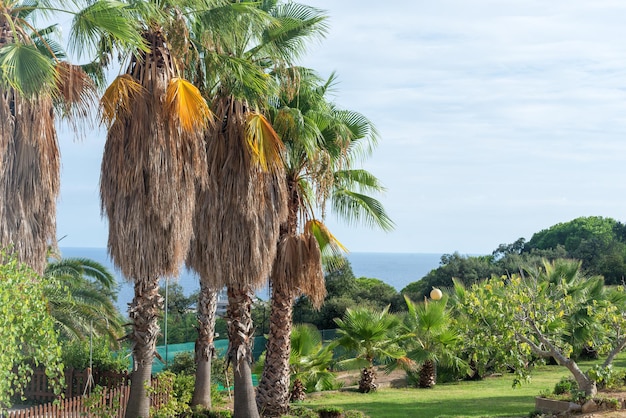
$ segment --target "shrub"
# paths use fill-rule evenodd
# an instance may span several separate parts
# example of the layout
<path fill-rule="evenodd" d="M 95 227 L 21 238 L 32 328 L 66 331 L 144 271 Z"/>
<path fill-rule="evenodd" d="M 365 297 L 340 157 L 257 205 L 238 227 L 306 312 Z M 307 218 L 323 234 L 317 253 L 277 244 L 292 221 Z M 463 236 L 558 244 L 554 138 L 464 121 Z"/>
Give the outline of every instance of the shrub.
<path fill-rule="evenodd" d="M 283 418 L 289 417 L 310 418 L 318 418 L 319 414 L 313 410 L 309 408 L 302 406 L 291 406 L 289 415 Z"/>
<path fill-rule="evenodd" d="M 343 415 L 343 409 L 338 407 L 325 407 L 318 409 L 319 418 L 341 418 Z"/>
<path fill-rule="evenodd" d="M 558 383 L 556 383 L 552 394 L 559 395 L 565 394 L 567 393 L 571 393 L 578 388 L 577 384 L 573 379 L 563 377 Z"/>
<path fill-rule="evenodd" d="M 368 418 L 368 416 L 363 413 L 364 412 L 353 410 L 348 410 L 347 412 L 346 410 L 343 416 L 345 418 Z"/>
<path fill-rule="evenodd" d="M 178 374 L 194 375 L 196 370 L 196 364 L 193 352 L 181 352 L 183 353 L 176 354 L 172 361 L 165 369 L 173 373 Z"/>
<path fill-rule="evenodd" d="M 613 383 L 614 379 L 612 366 L 603 367 L 600 365 L 595 365 L 593 368 L 589 369 L 587 373 L 590 378 L 596 382 L 598 389 L 601 389 L 606 387 Z"/>
<path fill-rule="evenodd" d="M 106 338 L 93 338 L 92 349 L 92 360 L 93 368 L 102 371 L 114 371 L 118 372 L 128 370 L 130 363 L 129 358 L 114 351 L 112 351 Z M 90 354 L 90 342 L 87 340 L 83 341 L 78 340 L 66 342 L 63 346 L 62 360 L 66 368 L 73 368 L 79 370 L 83 370 L 89 368 Z"/>

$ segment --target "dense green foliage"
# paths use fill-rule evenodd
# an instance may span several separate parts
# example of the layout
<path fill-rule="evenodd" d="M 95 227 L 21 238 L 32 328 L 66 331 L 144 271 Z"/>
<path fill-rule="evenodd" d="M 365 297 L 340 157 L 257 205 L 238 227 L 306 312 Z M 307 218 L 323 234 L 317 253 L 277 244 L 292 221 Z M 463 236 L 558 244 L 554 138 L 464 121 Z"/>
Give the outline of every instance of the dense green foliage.
<path fill-rule="evenodd" d="M 590 274 L 603 276 L 606 284 L 621 284 L 626 276 L 626 225 L 611 218 L 595 217 L 581 217 L 571 221 L 558 224 L 534 234 L 532 238 L 524 245 L 523 253 L 531 253 L 539 251 L 554 251 L 562 247 L 565 251 L 566 257 L 580 260 L 585 271 Z"/>
<path fill-rule="evenodd" d="M 167 309 L 167 340 L 168 344 L 174 344 L 195 341 L 197 337 L 197 320 L 195 308 L 198 300 L 198 293 L 194 292 L 188 296 L 185 295 L 183 287 L 178 283 L 170 281 L 167 285 L 167 306 L 163 309 Z M 157 345 L 164 345 L 165 313 L 158 322 L 162 333 L 157 341 Z M 159 292 L 165 302 L 166 290 L 164 285 L 159 290 Z"/>
<path fill-rule="evenodd" d="M 45 291 L 46 287 L 60 287 L 61 285 L 52 278 L 39 277 L 31 268 L 17 261 L 12 254 L 2 251 L 0 255 L 0 339 L 2 346 L 0 353 L 0 410 L 8 406 L 13 395 L 18 394 L 31 377 L 34 366 L 44 365 L 48 377 L 60 384 L 57 379 L 62 378 L 61 348 L 57 338 L 54 321 L 49 312 L 49 306 Z M 56 389 L 61 389 L 57 384 Z"/>
<path fill-rule="evenodd" d="M 491 255 L 471 256 L 464 256 L 457 253 L 443 255 L 439 267 L 431 271 L 421 280 L 409 284 L 400 292 L 414 300 L 419 300 L 428 295 L 432 287 L 444 288 L 453 286 L 453 278 L 467 286 L 490 277 L 516 273 L 520 271 L 521 266 L 540 265 L 542 259 L 553 260 L 561 258 L 568 258 L 581 260 L 584 274 L 592 276 L 599 275 L 603 276 L 606 284 L 622 284 L 626 273 L 626 225 L 610 218 L 594 217 L 581 217 L 568 222 L 558 224 L 534 234 L 528 242 L 521 238 L 510 244 L 501 244 Z M 399 298 L 395 298 L 394 307 L 399 306 Z"/>
<path fill-rule="evenodd" d="M 99 370 L 106 371 L 110 370 L 119 371 L 128 370 L 130 365 L 130 359 L 124 355 L 124 351 L 112 351 L 110 343 L 105 337 L 95 337 L 91 343 L 89 339 L 81 340 L 72 340 L 64 342 L 62 346 L 62 360 L 65 367 L 80 370 L 86 370 L 90 365 L 90 353 L 93 368 Z"/>
<path fill-rule="evenodd" d="M 364 307 L 369 307 L 380 310 L 391 304 L 399 296 L 394 288 L 378 279 L 372 278 L 356 278 L 349 263 L 346 259 L 343 263 L 337 263 L 339 267 L 325 276 L 327 296 L 323 305 L 319 310 L 315 310 L 306 297 L 302 297 L 297 300 L 294 309 L 293 317 L 295 323 L 310 323 L 321 329 L 336 329 L 335 319 L 343 316 L 347 308 Z M 401 304 L 405 306 L 403 300 Z"/>
<path fill-rule="evenodd" d="M 85 340 L 91 336 L 106 337 L 110 346 L 117 347 L 119 338 L 123 335 L 122 318 L 115 304 L 118 290 L 114 276 L 101 264 L 93 260 L 82 258 L 62 258 L 48 262 L 43 275 L 63 284 L 62 288 L 52 285 L 46 286 L 44 290 L 49 301 L 50 314 L 55 319 L 55 328 L 63 340 Z"/>

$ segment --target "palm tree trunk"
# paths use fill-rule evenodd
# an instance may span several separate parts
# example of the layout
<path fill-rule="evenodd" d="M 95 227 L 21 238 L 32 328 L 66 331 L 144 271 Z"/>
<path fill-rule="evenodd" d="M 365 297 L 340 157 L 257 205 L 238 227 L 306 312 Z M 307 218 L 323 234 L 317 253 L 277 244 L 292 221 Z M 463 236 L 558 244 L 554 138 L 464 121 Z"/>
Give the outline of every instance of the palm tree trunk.
<path fill-rule="evenodd" d="M 132 351 L 134 364 L 134 368 L 131 378 L 131 386 L 125 418 L 149 418 L 150 400 L 147 391 L 151 383 L 152 363 L 156 347 L 156 343 L 159 332 L 158 318 L 163 308 L 163 299 L 159 293 L 158 278 L 146 280 L 136 280 L 134 287 L 135 295 L 129 309 L 129 316 L 133 323 L 133 330 L 130 338 L 133 343 Z"/>
<path fill-rule="evenodd" d="M 227 287 L 229 303 L 227 314 L 229 339 L 228 362 L 233 364 L 235 401 L 234 405 L 233 418 L 260 418 L 255 400 L 254 388 L 252 381 L 251 364 L 253 360 L 252 353 L 252 347 L 254 335 L 254 331 L 251 313 L 252 300 L 251 296 L 253 292 L 250 287 L 246 286 L 235 285 Z"/>
<path fill-rule="evenodd" d="M 419 373 L 419 388 L 432 388 L 436 383 L 436 366 L 434 362 L 430 361 L 426 361 L 422 366 Z"/>
<path fill-rule="evenodd" d="M 215 319 L 217 304 L 217 290 L 207 284 L 205 280 L 201 280 L 200 285 L 200 292 L 198 300 L 198 336 L 195 347 L 196 375 L 194 391 L 191 403 L 192 406 L 200 405 L 209 410 L 212 406 L 211 397 L 211 365 L 215 350 L 214 345 Z"/>
<path fill-rule="evenodd" d="M 376 380 L 376 372 L 374 366 L 370 366 L 363 369 L 361 373 L 361 377 L 359 383 L 359 392 L 363 393 L 367 393 L 376 391 L 377 387 Z"/>
<path fill-rule="evenodd" d="M 272 291 L 272 301 L 270 319 L 270 328 L 267 347 L 265 364 L 260 382 L 257 391 L 257 403 L 259 410 L 264 417 L 278 417 L 288 413 L 290 396 L 289 392 L 290 380 L 290 367 L 289 363 L 291 348 L 291 338 L 292 322 L 293 300 L 289 293 L 273 286 Z"/>

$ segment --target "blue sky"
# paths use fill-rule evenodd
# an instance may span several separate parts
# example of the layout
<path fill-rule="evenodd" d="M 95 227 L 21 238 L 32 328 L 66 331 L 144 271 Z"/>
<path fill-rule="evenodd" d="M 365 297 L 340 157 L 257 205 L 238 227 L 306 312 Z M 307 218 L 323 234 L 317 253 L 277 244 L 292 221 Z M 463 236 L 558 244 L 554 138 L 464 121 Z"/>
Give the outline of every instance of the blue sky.
<path fill-rule="evenodd" d="M 509 243 L 557 223 L 581 216 L 605 216 L 626 222 L 626 25 L 626 2 L 615 0 L 451 0 L 404 2 L 308 0 L 307 4 L 329 11 L 330 29 L 327 38 L 313 44 L 302 63 L 327 76 L 335 70 L 340 78 L 335 99 L 339 106 L 363 113 L 377 125 L 381 138 L 377 150 L 364 164 L 388 189 L 381 198 L 397 226 L 391 233 L 340 224 L 330 217 L 327 221 L 335 235 L 353 252 L 491 253 L 500 243 Z M 62 193 L 58 208 L 58 237 L 66 236 L 61 246 L 106 247 L 107 228 L 100 216 L 98 184 L 104 134 L 97 131 L 78 143 L 66 130 L 60 133 L 63 166 Z"/>

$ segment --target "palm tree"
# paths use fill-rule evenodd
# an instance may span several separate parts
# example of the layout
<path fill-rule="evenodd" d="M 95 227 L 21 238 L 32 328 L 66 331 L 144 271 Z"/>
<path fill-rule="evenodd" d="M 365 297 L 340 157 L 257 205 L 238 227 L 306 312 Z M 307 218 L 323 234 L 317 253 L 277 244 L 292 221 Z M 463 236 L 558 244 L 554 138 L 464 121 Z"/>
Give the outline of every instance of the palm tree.
<path fill-rule="evenodd" d="M 330 371 L 330 367 L 333 360 L 333 354 L 332 345 L 323 345 L 321 334 L 313 325 L 307 324 L 294 325 L 291 335 L 291 353 L 290 357 L 291 383 L 290 401 L 300 401 L 304 400 L 305 392 L 328 390 L 335 388 L 335 375 Z"/>
<path fill-rule="evenodd" d="M 337 332 L 339 337 L 335 342 L 356 356 L 341 363 L 346 366 L 363 367 L 359 384 L 359 392 L 366 393 L 377 390 L 376 373 L 374 366 L 375 360 L 385 363 L 393 363 L 399 360 L 406 363 L 405 351 L 399 346 L 397 333 L 400 322 L 399 318 L 388 312 L 389 306 L 379 312 L 366 307 L 352 309 L 348 308 L 343 318 L 336 318 L 335 321 L 338 326 Z"/>
<path fill-rule="evenodd" d="M 108 130 L 101 170 L 100 190 L 103 212 L 109 220 L 108 250 L 112 260 L 126 278 L 134 282 L 134 298 L 128 310 L 133 327 L 130 336 L 134 364 L 127 417 L 149 416 L 149 399 L 147 395 L 156 343 L 159 332 L 158 319 L 164 301 L 158 291 L 160 278 L 177 276 L 187 254 L 192 233 L 192 217 L 195 207 L 195 188 L 206 184 L 206 163 L 203 145 L 203 131 L 210 117 L 209 109 L 197 88 L 182 77 L 192 50 L 187 29 L 189 23 L 187 19 L 195 15 L 186 13 L 194 2 L 155 1 L 134 3 L 135 20 L 141 24 L 141 35 L 148 48 L 135 50 L 123 74 L 117 77 L 107 89 L 102 99 L 103 114 Z"/>
<path fill-rule="evenodd" d="M 444 296 L 441 300 L 435 301 L 426 300 L 422 303 L 416 304 L 405 296 L 408 312 L 405 316 L 403 326 L 406 332 L 405 341 L 408 350 L 407 357 L 419 364 L 419 387 L 426 388 L 432 387 L 436 384 L 437 364 L 467 370 L 468 366 L 456 355 L 456 348 L 461 336 L 450 328 L 451 322 L 450 312 L 447 308 L 448 297 Z"/>
<path fill-rule="evenodd" d="M 284 146 L 264 115 L 268 98 L 273 96 L 275 84 L 268 71 L 290 61 L 300 52 L 302 39 L 315 31 L 320 19 L 309 15 L 311 9 L 294 3 L 281 4 L 272 1 L 260 3 L 243 2 L 235 7 L 218 8 L 205 16 L 201 29 L 203 46 L 201 88 L 211 101 L 218 122 L 206 135 L 209 186 L 205 190 L 198 189 L 198 206 L 195 216 L 195 232 L 187 265 L 198 272 L 207 289 L 215 289 L 225 285 L 228 289 L 229 305 L 227 313 L 230 343 L 227 357 L 234 365 L 235 417 L 258 417 L 252 383 L 250 365 L 252 358 L 251 344 L 253 333 L 251 310 L 253 290 L 268 278 L 275 255 L 280 223 L 286 218 L 286 192 L 280 155 Z M 197 379 L 196 385 L 208 385 L 209 381 Z"/>
<path fill-rule="evenodd" d="M 257 392 L 257 404 L 266 416 L 279 416 L 286 413 L 289 406 L 289 367 L 290 339 L 293 305 L 296 297 L 305 294 L 319 307 L 326 293 L 322 266 L 322 250 L 338 252 L 343 248 L 321 221 L 315 219 L 314 207 L 324 209 L 326 200 L 330 200 L 337 213 L 348 221 L 360 219 L 388 230 L 392 224 L 379 202 L 357 191 L 359 185 L 371 191 L 382 189 L 374 177 L 362 170 L 351 170 L 349 166 L 355 157 L 354 153 L 361 143 L 372 145 L 376 138 L 376 131 L 368 120 L 358 113 L 336 109 L 326 96 L 334 83 L 334 74 L 327 80 L 320 79 L 313 71 L 302 68 L 292 68 L 280 74 L 283 88 L 272 113 L 272 122 L 287 146 L 284 161 L 288 194 L 288 218 L 281 226 L 277 257 L 270 278 L 272 289 L 272 305 L 266 362 Z"/>
<path fill-rule="evenodd" d="M 96 104 L 95 84 L 81 67 L 68 63 L 57 37 L 56 25 L 36 30 L 32 20 L 51 11 L 70 13 L 74 16 L 70 33 L 70 45 L 80 45 L 82 50 L 92 51 L 89 47 L 102 37 L 113 40 L 124 39 L 125 46 L 138 38 L 132 36 L 132 25 L 120 4 L 102 0 L 69 3 L 60 1 L 32 2 L 6 1 L 0 3 L 0 118 L 2 125 L 0 132 L 0 228 L 0 247 L 12 246 L 19 259 L 33 267 L 40 275 L 45 268 L 48 245 L 56 245 L 56 205 L 60 184 L 60 158 L 55 123 L 58 115 L 72 122 L 88 113 L 89 104 Z M 99 67 L 97 61 L 91 68 Z"/>
<path fill-rule="evenodd" d="M 50 312 L 60 336 L 65 339 L 81 339 L 88 338 L 92 332 L 94 337 L 106 337 L 112 347 L 118 347 L 118 339 L 122 334 L 122 324 L 120 316 L 115 304 L 117 297 L 116 281 L 114 277 L 101 263 L 85 258 L 64 258 L 48 263 L 43 275 L 51 280 L 46 281 L 47 284 L 54 283 L 59 285 L 46 285 L 45 293 L 49 301 Z"/>

